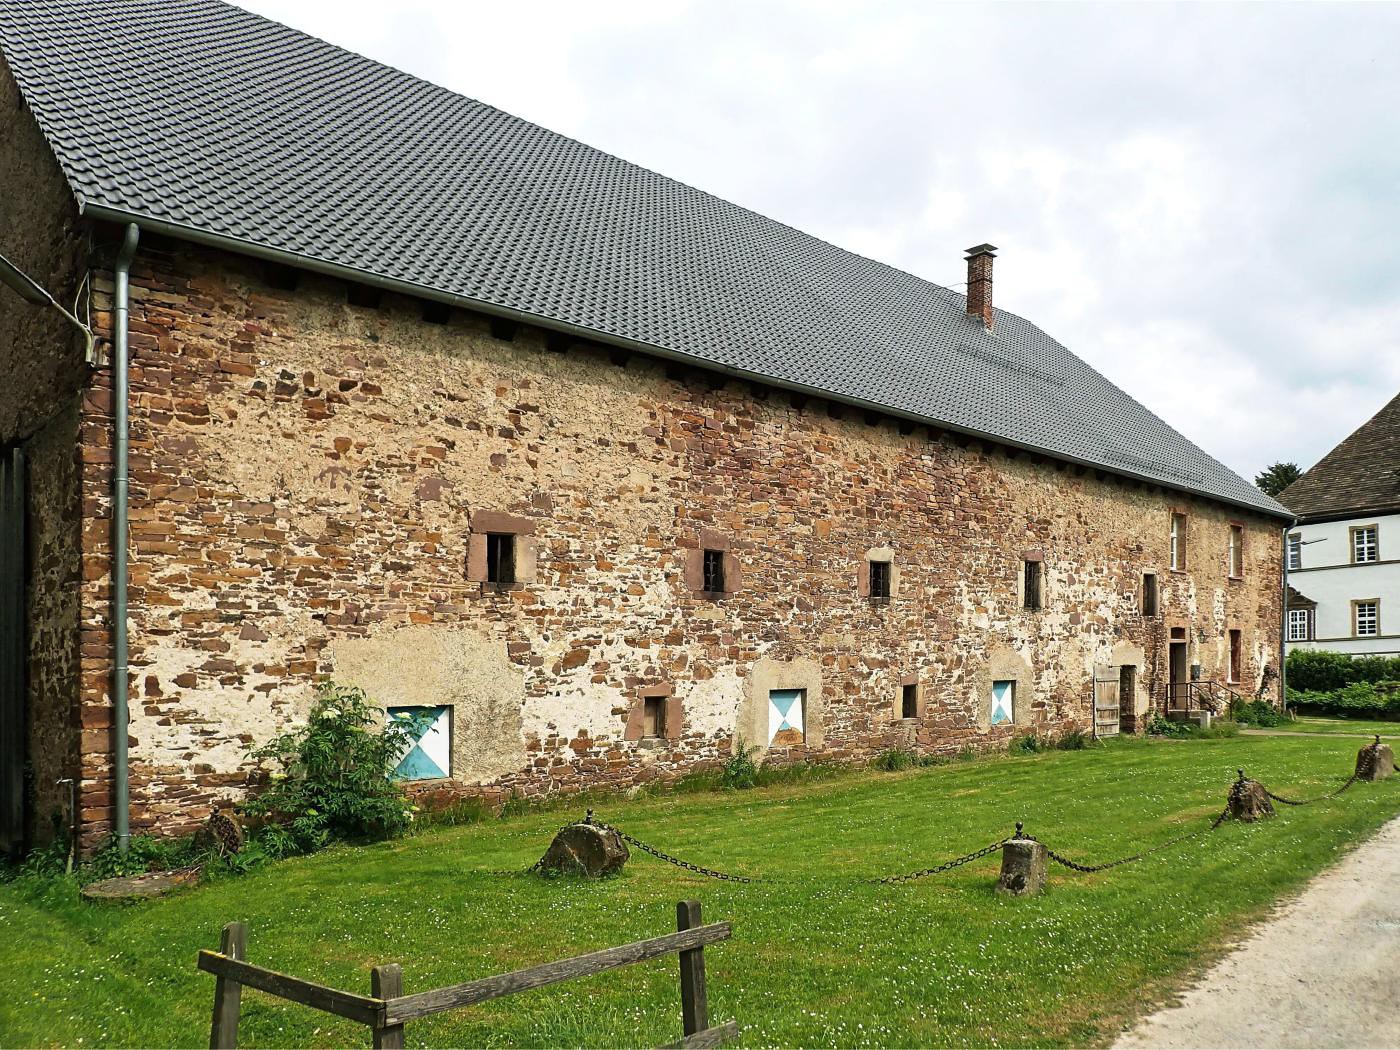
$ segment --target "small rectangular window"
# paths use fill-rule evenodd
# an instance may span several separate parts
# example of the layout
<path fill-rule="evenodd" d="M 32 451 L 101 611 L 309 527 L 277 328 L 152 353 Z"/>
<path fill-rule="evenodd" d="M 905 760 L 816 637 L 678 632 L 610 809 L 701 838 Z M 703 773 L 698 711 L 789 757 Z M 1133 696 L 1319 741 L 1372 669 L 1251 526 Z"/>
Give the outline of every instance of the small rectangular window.
<path fill-rule="evenodd" d="M 723 593 L 725 589 L 724 566 L 724 552 L 719 550 L 712 550 L 708 549 L 703 551 L 703 591 L 710 593 Z"/>
<path fill-rule="evenodd" d="M 1010 724 L 1014 722 L 1015 689 L 1015 680 L 994 681 L 992 687 L 990 723 L 994 726 L 1005 724 Z"/>
<path fill-rule="evenodd" d="M 1289 534 L 1287 547 L 1288 567 L 1291 572 L 1302 568 L 1302 538 L 1300 533 Z"/>
<path fill-rule="evenodd" d="M 1352 547 L 1352 563 L 1366 563 L 1378 561 L 1378 528 L 1374 525 L 1361 527 L 1356 527 L 1351 529 Z"/>
<path fill-rule="evenodd" d="M 1170 537 L 1170 566 L 1172 570 L 1185 571 L 1187 563 L 1187 522 L 1186 515 L 1174 512 L 1171 516 Z"/>
<path fill-rule="evenodd" d="M 488 533 L 487 538 L 487 582 L 499 586 L 509 585 L 516 582 L 515 548 L 515 538 L 514 534 L 496 533 Z"/>
<path fill-rule="evenodd" d="M 1289 609 L 1288 614 L 1288 631 L 1287 640 L 1292 641 L 1310 640 L 1311 634 L 1311 621 L 1310 610 L 1305 609 Z"/>
<path fill-rule="evenodd" d="M 1372 637 L 1380 635 L 1379 629 L 1378 602 L 1374 600 L 1353 602 L 1354 618 L 1354 635 L 1358 637 Z"/>
<path fill-rule="evenodd" d="M 869 566 L 869 594 L 872 599 L 888 599 L 891 594 L 891 563 L 886 561 L 870 561 Z"/>
<path fill-rule="evenodd" d="M 1243 526 L 1231 525 L 1229 533 L 1228 562 L 1228 573 L 1231 578 L 1240 579 L 1243 574 Z"/>
<path fill-rule="evenodd" d="M 387 709 L 387 720 L 398 731 L 400 751 L 397 764 L 391 774 L 392 779 L 409 780 L 447 779 L 452 774 L 452 707 L 421 707 L 391 707 Z"/>
<path fill-rule="evenodd" d="M 1235 684 L 1240 681 L 1242 657 L 1241 648 L 1241 630 L 1231 629 L 1228 634 L 1229 650 L 1228 681 Z"/>
<path fill-rule="evenodd" d="M 1158 582 L 1156 573 L 1144 573 L 1142 579 L 1141 604 L 1141 612 L 1144 617 L 1156 617 L 1158 613 Z"/>
<path fill-rule="evenodd" d="M 663 696 L 648 696 L 643 698 L 644 707 L 643 716 L 643 738 L 664 738 L 666 734 L 665 716 L 667 698 Z"/>
<path fill-rule="evenodd" d="M 901 717 L 905 719 L 912 719 L 917 718 L 917 696 L 918 688 L 916 684 L 910 683 L 902 686 L 901 707 Z"/>
<path fill-rule="evenodd" d="M 1034 560 L 1026 560 L 1024 564 L 1024 596 L 1023 605 L 1026 610 L 1039 611 L 1042 607 L 1042 562 Z"/>

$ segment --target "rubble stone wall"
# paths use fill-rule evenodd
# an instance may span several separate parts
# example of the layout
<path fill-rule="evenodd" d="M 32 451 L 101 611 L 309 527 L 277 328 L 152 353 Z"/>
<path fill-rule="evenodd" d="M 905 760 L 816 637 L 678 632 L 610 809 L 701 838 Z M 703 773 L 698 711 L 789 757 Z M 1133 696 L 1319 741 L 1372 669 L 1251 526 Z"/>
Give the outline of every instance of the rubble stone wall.
<path fill-rule="evenodd" d="M 407 297 L 350 306 L 345 283 L 302 273 L 294 290 L 248 259 L 146 237 L 132 274 L 132 828 L 186 829 L 218 799 L 238 797 L 247 771 L 243 753 L 305 712 L 320 677 L 363 686 L 383 704 L 445 704 L 453 707 L 453 780 L 434 790 L 532 794 L 669 777 L 729 755 L 737 733 L 765 746 L 769 689 L 807 689 L 806 744 L 767 750 L 768 760 L 857 760 L 897 746 L 938 753 L 1003 745 L 1014 734 L 1090 728 L 1093 669 L 1138 653 L 1136 711 L 1164 686 L 1168 630 L 1181 626 L 1206 678 L 1225 677 L 1229 629 L 1243 632 L 1243 686 L 1253 692 L 1278 640 L 1278 530 L 1272 522 L 1211 502 L 770 390 L 452 310 L 444 324 Z M 512 530 L 531 570 L 527 581 L 503 592 L 477 582 L 467 557 L 476 531 Z M 85 493 L 101 515 L 108 421 L 100 390 L 84 404 Z M 106 550 L 100 528 L 86 532 L 85 651 L 99 652 Z M 740 581 L 716 596 L 695 588 L 695 550 L 724 549 Z M 1188 571 L 1168 570 L 1169 515 L 1188 515 Z M 665 737 L 639 740 L 642 696 L 666 694 Z M 1014 724 L 990 726 L 991 683 L 1017 681 Z M 869 598 L 862 583 L 869 557 L 893 561 L 893 597 Z M 1021 608 L 1026 557 L 1043 558 L 1044 610 Z M 1230 522 L 1246 527 L 1244 578 L 1226 578 Z M 1139 611 L 1143 571 L 1159 573 L 1161 614 L 1147 619 Z M 103 710 L 106 689 L 96 675 L 84 679 L 84 712 Z M 917 684 L 919 718 L 901 718 L 901 687 Z"/>

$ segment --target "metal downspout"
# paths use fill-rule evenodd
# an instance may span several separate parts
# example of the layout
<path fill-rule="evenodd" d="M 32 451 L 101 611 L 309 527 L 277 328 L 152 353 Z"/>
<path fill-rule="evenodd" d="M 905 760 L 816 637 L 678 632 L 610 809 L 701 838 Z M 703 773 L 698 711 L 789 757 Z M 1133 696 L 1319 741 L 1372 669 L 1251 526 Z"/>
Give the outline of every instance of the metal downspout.
<path fill-rule="evenodd" d="M 129 352 L 128 346 L 129 294 L 129 272 L 139 239 L 139 227 L 133 223 L 127 226 L 122 245 L 114 266 L 115 297 L 113 335 L 112 390 L 114 408 L 112 522 L 112 610 L 113 669 L 112 690 L 113 724 L 113 785 L 114 831 L 119 850 L 125 854 L 130 841 L 128 758 L 129 719 L 128 704 L 128 634 L 127 623 L 128 567 Z"/>

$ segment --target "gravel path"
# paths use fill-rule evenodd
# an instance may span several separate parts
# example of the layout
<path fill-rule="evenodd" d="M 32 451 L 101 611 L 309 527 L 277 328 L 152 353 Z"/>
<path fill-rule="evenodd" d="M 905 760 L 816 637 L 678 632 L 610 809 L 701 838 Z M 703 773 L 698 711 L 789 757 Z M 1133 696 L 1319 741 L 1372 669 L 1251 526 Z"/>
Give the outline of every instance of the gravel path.
<path fill-rule="evenodd" d="M 1209 1048 L 1307 1048 L 1400 1047 L 1400 821 L 1397 817 L 1335 867 L 1317 876 L 1297 899 L 1289 903 L 1214 967 L 1172 1007 L 1160 1009 L 1119 1038 L 1114 1047 Z"/>

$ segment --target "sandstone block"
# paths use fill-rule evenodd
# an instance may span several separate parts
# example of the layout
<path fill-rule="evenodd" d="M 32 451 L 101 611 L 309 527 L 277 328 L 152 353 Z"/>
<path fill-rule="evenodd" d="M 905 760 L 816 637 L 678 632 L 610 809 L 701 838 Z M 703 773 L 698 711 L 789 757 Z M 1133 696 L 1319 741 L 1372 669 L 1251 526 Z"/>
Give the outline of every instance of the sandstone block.
<path fill-rule="evenodd" d="M 1037 894 L 1043 891 L 1047 876 L 1048 857 L 1046 847 L 1041 843 L 1032 839 L 1012 838 L 1002 845 L 1002 863 L 1000 876 L 995 888 L 997 893 L 1014 896 L 1024 896 Z"/>
<path fill-rule="evenodd" d="M 541 860 L 541 870 L 564 874 L 574 874 L 592 878 L 615 874 L 620 871 L 630 856 L 630 851 L 617 832 L 590 824 L 580 823 L 567 826 L 557 834 Z"/>
<path fill-rule="evenodd" d="M 1395 772 L 1393 751 L 1389 745 L 1382 744 L 1378 735 L 1373 744 L 1365 746 L 1358 752 L 1356 764 L 1356 775 L 1359 780 L 1376 781 L 1386 779 Z"/>
<path fill-rule="evenodd" d="M 1231 788 L 1228 803 L 1230 818 L 1247 822 L 1255 822 L 1275 815 L 1275 810 L 1264 786 L 1258 782 L 1244 777 L 1242 770 L 1239 778 Z"/>

